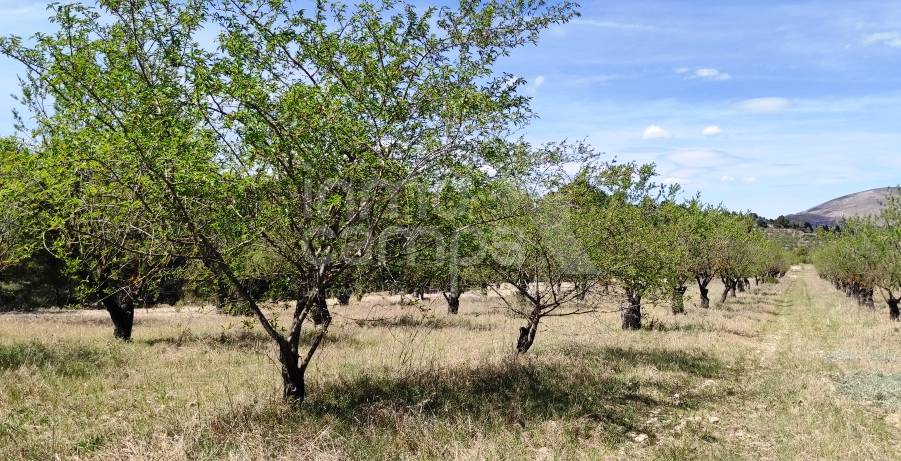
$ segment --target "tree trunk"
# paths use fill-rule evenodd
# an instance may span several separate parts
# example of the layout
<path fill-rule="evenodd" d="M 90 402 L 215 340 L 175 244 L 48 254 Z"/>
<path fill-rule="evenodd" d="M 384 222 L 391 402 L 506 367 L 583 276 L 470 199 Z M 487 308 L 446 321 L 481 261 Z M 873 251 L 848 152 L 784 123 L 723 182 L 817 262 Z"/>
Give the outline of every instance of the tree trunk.
<path fill-rule="evenodd" d="M 305 373 L 307 366 L 323 341 L 332 320 L 325 297 L 326 290 L 320 286 L 313 297 L 308 297 L 302 291 L 298 297 L 298 307 L 296 315 L 300 315 L 305 309 L 309 309 L 309 313 L 316 329 L 304 361 L 300 360 L 299 352 L 302 322 L 295 321 L 288 339 L 279 342 L 280 350 L 279 359 L 282 365 L 283 395 L 285 401 L 298 405 L 302 404 L 305 397 Z M 302 303 L 310 303 L 307 307 Z"/>
<path fill-rule="evenodd" d="M 709 280 L 698 278 L 697 279 L 700 295 L 701 307 L 706 309 L 710 307 L 709 289 L 708 288 Z"/>
<path fill-rule="evenodd" d="M 297 405 L 301 405 L 305 397 L 305 371 L 298 366 L 299 358 L 297 350 L 292 348 L 287 344 L 281 344 L 279 357 L 282 367 L 283 389 L 283 397 L 286 402 L 293 403 Z"/>
<path fill-rule="evenodd" d="M 332 322 L 332 317 L 328 308 L 325 296 L 322 290 L 320 290 L 318 295 L 314 299 L 314 305 L 312 307 L 311 317 L 315 326 L 328 325 Z"/>
<path fill-rule="evenodd" d="M 875 310 L 876 306 L 874 296 L 874 288 L 869 288 L 864 291 L 864 305 L 870 309 Z"/>
<path fill-rule="evenodd" d="M 540 318 L 540 317 L 533 315 L 526 327 L 520 327 L 519 335 L 516 346 L 517 354 L 522 354 L 527 353 L 534 341 Z"/>
<path fill-rule="evenodd" d="M 901 299 L 889 298 L 887 301 L 889 308 L 890 321 L 899 321 L 899 318 L 901 318 L 901 310 L 899 310 L 899 302 L 901 302 Z"/>
<path fill-rule="evenodd" d="M 451 290 L 450 292 L 442 292 L 442 293 L 446 300 L 448 305 L 448 314 L 454 315 L 458 314 L 460 303 L 460 293 L 455 290 Z"/>
<path fill-rule="evenodd" d="M 344 306 L 349 305 L 350 297 L 351 299 L 351 294 L 350 290 L 343 289 L 337 292 L 336 297 L 339 305 Z"/>
<path fill-rule="evenodd" d="M 631 291 L 627 291 L 625 301 L 623 306 L 622 321 L 622 330 L 639 330 L 641 327 L 641 296 L 638 294 Z"/>
<path fill-rule="evenodd" d="M 114 336 L 118 339 L 125 341 L 130 341 L 132 334 L 134 315 L 134 305 L 133 301 L 122 296 L 108 296 L 103 299 L 102 303 L 109 314 L 114 326 Z"/>
<path fill-rule="evenodd" d="M 672 310 L 673 314 L 679 314 L 685 312 L 684 303 L 684 295 L 688 288 L 683 285 L 679 285 L 673 289 L 672 298 Z"/>
<path fill-rule="evenodd" d="M 587 293 L 586 285 L 588 284 L 583 281 L 579 280 L 574 282 L 574 288 L 577 292 L 576 299 L 580 301 L 584 301 L 586 299 Z"/>
<path fill-rule="evenodd" d="M 719 302 L 721 304 L 725 302 L 730 293 L 733 288 L 731 282 L 729 278 L 723 277 L 721 280 L 724 286 L 724 289 L 721 295 Z"/>

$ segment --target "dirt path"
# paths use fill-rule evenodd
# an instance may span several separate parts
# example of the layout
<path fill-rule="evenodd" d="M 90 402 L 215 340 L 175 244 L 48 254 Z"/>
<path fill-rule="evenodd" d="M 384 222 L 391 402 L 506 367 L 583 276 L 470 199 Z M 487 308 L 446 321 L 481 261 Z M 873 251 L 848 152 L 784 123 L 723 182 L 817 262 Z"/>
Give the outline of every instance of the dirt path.
<path fill-rule="evenodd" d="M 739 395 L 746 396 L 732 401 L 726 411 L 740 422 L 729 431 L 719 431 L 726 456 L 756 452 L 766 459 L 901 459 L 899 423 L 901 408 L 901 372 L 897 355 L 901 335 L 880 312 L 870 312 L 852 304 L 818 277 L 812 268 L 808 266 L 788 275 L 787 286 L 783 294 L 773 300 L 771 319 L 764 324 L 749 374 Z"/>

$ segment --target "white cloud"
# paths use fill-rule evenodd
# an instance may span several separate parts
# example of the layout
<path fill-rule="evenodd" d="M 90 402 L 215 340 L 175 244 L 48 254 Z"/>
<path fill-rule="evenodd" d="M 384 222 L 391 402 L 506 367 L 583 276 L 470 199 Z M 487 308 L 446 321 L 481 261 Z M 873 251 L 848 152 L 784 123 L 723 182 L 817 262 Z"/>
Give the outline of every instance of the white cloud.
<path fill-rule="evenodd" d="M 697 68 L 693 70 L 687 67 L 681 67 L 674 70 L 678 75 L 683 75 L 685 79 L 698 79 L 712 81 L 723 81 L 731 79 L 731 75 L 714 68 Z"/>
<path fill-rule="evenodd" d="M 672 137 L 672 136 L 668 131 L 661 127 L 657 125 L 650 125 L 645 129 L 643 133 L 642 138 L 647 140 L 654 139 L 668 139 Z"/>
<path fill-rule="evenodd" d="M 699 68 L 694 71 L 694 77 L 706 80 L 721 81 L 727 80 L 731 79 L 731 75 L 714 68 Z"/>
<path fill-rule="evenodd" d="M 723 175 L 720 179 L 721 182 L 731 182 L 735 180 L 735 178 L 731 176 L 727 175 Z"/>
<path fill-rule="evenodd" d="M 745 100 L 738 104 L 739 109 L 749 112 L 760 113 L 774 113 L 781 112 L 789 108 L 791 105 L 790 101 L 784 98 L 778 97 L 764 97 Z"/>
<path fill-rule="evenodd" d="M 901 48 L 901 33 L 897 32 L 881 32 L 867 35 L 862 38 L 862 43 L 865 45 L 874 45 L 879 44 L 895 48 Z"/>
<path fill-rule="evenodd" d="M 757 178 L 754 176 L 748 176 L 741 179 L 746 183 L 751 183 L 756 182 Z"/>
<path fill-rule="evenodd" d="M 543 85 L 545 81 L 545 77 L 542 75 L 538 75 L 529 83 L 525 87 L 525 92 L 532 94 L 536 93 L 539 88 Z M 508 86 L 510 82 L 508 78 Z M 518 82 L 515 79 L 514 82 Z"/>
<path fill-rule="evenodd" d="M 703 136 L 712 137 L 718 136 L 722 133 L 722 129 L 716 125 L 710 125 L 703 128 L 702 133 Z"/>

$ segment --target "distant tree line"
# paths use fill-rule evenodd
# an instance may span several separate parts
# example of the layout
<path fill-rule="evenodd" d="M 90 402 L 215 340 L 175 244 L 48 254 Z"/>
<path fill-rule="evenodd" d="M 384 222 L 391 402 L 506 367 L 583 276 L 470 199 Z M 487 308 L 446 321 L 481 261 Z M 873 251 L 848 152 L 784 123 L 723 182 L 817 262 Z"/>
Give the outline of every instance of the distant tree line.
<path fill-rule="evenodd" d="M 888 199 L 881 213 L 877 216 L 853 218 L 847 220 L 842 231 L 824 235 L 824 241 L 813 254 L 813 260 L 820 275 L 861 305 L 874 310 L 878 299 L 887 304 L 890 321 L 898 321 L 901 317 L 899 306 L 901 299 L 901 200 L 896 195 Z"/>

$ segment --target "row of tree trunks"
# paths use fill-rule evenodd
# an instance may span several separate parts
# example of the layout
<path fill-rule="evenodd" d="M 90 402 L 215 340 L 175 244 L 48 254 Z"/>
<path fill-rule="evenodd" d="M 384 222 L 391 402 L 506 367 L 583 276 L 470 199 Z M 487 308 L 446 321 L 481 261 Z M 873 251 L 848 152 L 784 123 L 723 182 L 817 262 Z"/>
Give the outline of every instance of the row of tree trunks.
<path fill-rule="evenodd" d="M 866 286 L 857 282 L 850 282 L 839 280 L 831 280 L 831 282 L 836 289 L 840 291 L 863 307 L 874 310 L 876 309 L 875 295 L 876 289 L 875 287 Z M 894 291 L 882 289 L 882 294 L 889 309 L 889 316 L 891 321 L 897 321 L 901 320 L 901 311 L 899 311 L 899 303 L 901 303 L 901 298 L 896 297 Z"/>
<path fill-rule="evenodd" d="M 856 282 L 846 282 L 834 281 L 833 284 L 836 288 L 844 293 L 849 297 L 853 299 L 861 306 L 875 309 L 875 301 L 874 297 L 875 289 L 872 287 L 868 287 Z"/>

